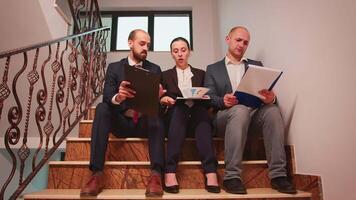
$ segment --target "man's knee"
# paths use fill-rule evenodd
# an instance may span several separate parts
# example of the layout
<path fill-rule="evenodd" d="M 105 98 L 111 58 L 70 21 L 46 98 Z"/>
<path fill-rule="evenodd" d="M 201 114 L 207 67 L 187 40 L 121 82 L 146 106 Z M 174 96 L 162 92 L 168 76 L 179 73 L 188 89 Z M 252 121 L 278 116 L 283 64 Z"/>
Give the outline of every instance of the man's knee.
<path fill-rule="evenodd" d="M 108 103 L 102 102 L 100 103 L 96 106 L 95 113 L 95 115 L 102 116 L 110 116 L 111 112 L 111 110 L 110 105 L 106 104 Z"/>
<path fill-rule="evenodd" d="M 233 106 L 230 108 L 229 109 L 229 119 L 231 119 L 227 121 L 231 121 L 234 122 L 236 121 L 240 123 L 245 124 L 249 123 L 250 116 L 250 112 L 251 112 L 250 108 L 243 105 L 238 104 L 238 105 Z"/>
<path fill-rule="evenodd" d="M 156 117 L 147 117 L 147 123 L 148 129 L 160 129 L 164 127 L 164 123 L 162 118 L 158 116 Z"/>
<path fill-rule="evenodd" d="M 274 104 L 269 104 L 271 105 L 267 105 L 263 108 L 264 110 L 264 116 L 266 120 L 278 120 L 278 121 L 282 120 L 282 118 L 280 110 L 278 106 Z"/>

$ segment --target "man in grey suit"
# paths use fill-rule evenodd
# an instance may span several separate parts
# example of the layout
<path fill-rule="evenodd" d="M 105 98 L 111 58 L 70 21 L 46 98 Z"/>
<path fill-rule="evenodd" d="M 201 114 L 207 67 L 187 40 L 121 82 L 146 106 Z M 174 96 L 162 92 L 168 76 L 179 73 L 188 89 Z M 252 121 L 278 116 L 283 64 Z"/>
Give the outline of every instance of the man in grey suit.
<path fill-rule="evenodd" d="M 296 189 L 287 178 L 286 161 L 286 157 L 284 147 L 284 123 L 279 108 L 275 103 L 276 99 L 274 92 L 266 89 L 260 91 L 260 94 L 266 98 L 258 100 L 263 104 L 256 107 L 249 107 L 248 104 L 242 104 L 234 94 L 236 88 L 249 65 L 255 65 L 262 66 L 261 62 L 248 59 L 243 57 L 250 41 L 250 36 L 249 31 L 244 27 L 238 26 L 231 29 L 225 40 L 228 46 L 228 50 L 224 59 L 208 66 L 205 78 L 205 87 L 210 89 L 209 93 L 212 105 L 217 112 L 216 117 L 216 127 L 219 134 L 224 134 L 225 140 L 225 172 L 223 185 L 227 193 L 242 194 L 246 194 L 247 192 L 242 182 L 241 177 L 243 153 L 249 127 L 259 127 L 262 129 L 271 182 L 272 188 L 284 193 L 296 193 Z"/>

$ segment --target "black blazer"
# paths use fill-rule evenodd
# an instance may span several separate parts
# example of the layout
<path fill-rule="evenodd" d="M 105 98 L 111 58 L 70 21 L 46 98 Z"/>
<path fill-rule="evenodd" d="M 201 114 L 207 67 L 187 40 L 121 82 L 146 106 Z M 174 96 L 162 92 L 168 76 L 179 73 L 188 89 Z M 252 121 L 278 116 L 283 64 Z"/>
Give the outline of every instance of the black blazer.
<path fill-rule="evenodd" d="M 118 89 L 120 84 L 124 79 L 125 81 L 124 72 L 124 66 L 128 64 L 128 60 L 129 59 L 125 58 L 121 60 L 120 61 L 109 64 L 106 74 L 104 87 L 103 102 L 107 103 L 113 107 L 113 109 L 117 109 L 118 111 L 123 112 L 127 110 L 128 109 L 128 105 L 125 101 L 120 104 L 121 105 L 116 105 L 112 103 L 112 98 L 118 93 Z M 150 72 L 161 75 L 161 70 L 159 66 L 144 59 L 143 64 L 143 68 L 150 71 Z"/>
<path fill-rule="evenodd" d="M 163 72 L 162 75 L 162 82 L 163 88 L 167 90 L 166 94 L 163 96 L 168 96 L 174 99 L 179 96 L 179 98 L 183 96 L 178 86 L 178 80 L 176 67 L 173 67 L 173 68 Z M 195 68 L 191 67 L 191 70 L 193 74 L 193 77 L 191 78 L 193 87 L 202 87 L 204 84 L 204 80 L 205 72 L 202 70 Z"/>

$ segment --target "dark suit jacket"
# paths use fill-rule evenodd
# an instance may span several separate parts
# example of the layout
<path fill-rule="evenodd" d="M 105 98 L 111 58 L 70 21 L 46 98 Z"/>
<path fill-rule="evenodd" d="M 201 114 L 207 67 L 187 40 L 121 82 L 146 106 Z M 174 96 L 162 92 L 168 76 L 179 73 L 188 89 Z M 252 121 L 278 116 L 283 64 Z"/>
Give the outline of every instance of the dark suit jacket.
<path fill-rule="evenodd" d="M 128 60 L 129 59 L 125 58 L 117 62 L 116 62 L 109 64 L 106 74 L 105 79 L 104 89 L 103 102 L 107 103 L 113 107 L 113 109 L 117 109 L 118 111 L 122 112 L 126 111 L 129 107 L 125 101 L 120 104 L 121 105 L 116 105 L 112 103 L 112 98 L 118 93 L 118 89 L 120 84 L 124 79 L 125 81 L 124 72 L 124 66 L 128 64 Z M 147 70 L 148 70 L 153 73 L 161 75 L 161 70 L 159 66 L 146 60 L 145 60 L 142 67 Z"/>
<path fill-rule="evenodd" d="M 220 110 L 225 109 L 223 98 L 226 93 L 232 93 L 232 87 L 230 81 L 225 63 L 225 58 L 213 64 L 207 66 L 207 69 L 205 79 L 204 86 L 210 89 L 208 93 L 211 99 L 211 105 L 216 109 Z M 249 64 L 253 65 L 262 66 L 262 62 L 248 59 L 245 63 L 245 69 L 247 69 Z"/>
<path fill-rule="evenodd" d="M 174 99 L 179 96 L 179 98 L 183 96 L 178 86 L 178 79 L 177 74 L 176 67 L 173 67 L 173 68 L 163 72 L 162 75 L 162 82 L 163 88 L 167 90 L 166 94 L 163 96 L 168 96 Z M 193 74 L 192 81 L 192 86 L 195 87 L 200 87 L 204 85 L 204 78 L 205 72 L 202 70 L 195 68 L 191 67 L 191 70 Z"/>

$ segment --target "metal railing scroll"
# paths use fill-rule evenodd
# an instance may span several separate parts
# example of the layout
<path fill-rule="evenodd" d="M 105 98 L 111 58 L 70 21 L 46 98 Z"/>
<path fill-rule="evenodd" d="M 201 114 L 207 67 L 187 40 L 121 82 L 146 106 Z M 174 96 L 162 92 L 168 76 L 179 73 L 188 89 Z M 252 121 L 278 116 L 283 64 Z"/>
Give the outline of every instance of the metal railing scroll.
<path fill-rule="evenodd" d="M 106 40 L 110 28 L 102 27 L 77 34 L 10 51 L 0 53 L 0 120 L 2 141 L 12 165 L 11 169 L 2 169 L 10 171 L 6 181 L 1 184 L 0 199 L 5 199 L 5 193 L 11 195 L 7 198 L 16 199 L 23 192 L 26 187 L 45 164 L 71 131 L 85 115 L 93 103 L 102 93 L 106 67 Z M 8 191 L 8 185 L 19 185 L 15 191 Z M 37 138 L 32 142 L 30 138 Z"/>

